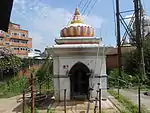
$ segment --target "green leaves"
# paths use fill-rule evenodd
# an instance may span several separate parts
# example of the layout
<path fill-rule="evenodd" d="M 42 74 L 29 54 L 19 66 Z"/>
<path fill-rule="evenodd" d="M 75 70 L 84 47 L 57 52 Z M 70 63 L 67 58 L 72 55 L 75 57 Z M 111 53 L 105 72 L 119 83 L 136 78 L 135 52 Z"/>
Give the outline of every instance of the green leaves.
<path fill-rule="evenodd" d="M 137 50 L 135 50 L 132 52 L 123 54 L 123 68 L 124 66 L 123 70 L 127 73 L 133 75 L 133 76 L 139 74 L 140 70 L 138 68 L 139 63 L 138 58 L 139 55 L 137 54 Z M 149 78 L 150 70 L 150 38 L 147 38 L 147 39 L 143 41 L 143 45 L 144 59 L 145 66 L 146 76 L 141 76 L 140 79 L 144 81 L 146 81 L 145 84 L 149 84 L 150 86 L 150 76 Z"/>
<path fill-rule="evenodd" d="M 20 58 L 17 57 L 13 55 L 8 55 L 10 56 L 6 56 L 2 58 L 0 58 L 0 69 L 6 70 L 5 69 L 19 68 L 21 64 L 21 62 Z"/>

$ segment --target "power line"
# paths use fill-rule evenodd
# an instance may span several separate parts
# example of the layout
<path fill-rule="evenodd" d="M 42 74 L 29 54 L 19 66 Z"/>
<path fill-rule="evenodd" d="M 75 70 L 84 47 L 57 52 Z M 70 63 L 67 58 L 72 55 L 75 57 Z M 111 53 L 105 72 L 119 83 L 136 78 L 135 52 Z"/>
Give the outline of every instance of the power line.
<path fill-rule="evenodd" d="M 87 0 L 85 4 L 83 6 L 81 10 L 81 14 L 83 11 L 84 13 L 85 7 L 87 7 L 87 6 L 91 0 Z"/>
<path fill-rule="evenodd" d="M 78 5 L 79 8 L 80 6 L 83 2 L 85 0 L 80 0 L 79 4 Z"/>
<path fill-rule="evenodd" d="M 115 4 L 114 0 L 112 0 L 112 7 L 114 16 L 114 20 L 115 32 L 115 36 L 117 36 L 116 31 L 116 18 L 115 13 L 116 15 L 115 8 Z"/>
<path fill-rule="evenodd" d="M 83 16 L 92 2 L 92 0 L 89 0 L 86 4 L 85 9 L 84 9 L 82 14 Z"/>
<path fill-rule="evenodd" d="M 94 7 L 98 0 L 95 0 L 92 6 L 89 11 L 88 11 L 86 15 L 88 16 L 89 15 L 91 11 Z"/>

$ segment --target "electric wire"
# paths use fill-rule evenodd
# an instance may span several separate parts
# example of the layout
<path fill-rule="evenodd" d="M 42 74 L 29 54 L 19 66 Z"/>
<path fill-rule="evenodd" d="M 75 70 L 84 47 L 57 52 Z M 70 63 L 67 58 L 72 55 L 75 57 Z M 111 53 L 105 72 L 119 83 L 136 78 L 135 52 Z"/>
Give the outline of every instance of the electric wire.
<path fill-rule="evenodd" d="M 83 14 L 89 5 L 92 0 L 87 0 L 85 4 L 83 6 L 81 10 L 81 14 Z"/>
<path fill-rule="evenodd" d="M 117 35 L 116 30 L 116 18 L 115 5 L 114 0 L 112 0 L 112 7 L 114 16 L 113 14 L 114 18 L 114 22 L 115 30 L 115 36 L 117 36 L 116 33 Z"/>
<path fill-rule="evenodd" d="M 96 4 L 98 0 L 95 0 L 93 4 L 89 10 L 86 15 L 87 17 L 89 15 L 91 11 L 94 7 Z"/>
<path fill-rule="evenodd" d="M 78 3 L 78 7 L 79 9 L 82 4 L 84 0 L 80 0 L 79 5 Z"/>
<path fill-rule="evenodd" d="M 84 15 L 86 12 L 88 8 L 91 4 L 93 0 L 89 0 L 91 1 L 87 2 L 87 4 L 84 10 L 83 11 L 82 15 Z"/>

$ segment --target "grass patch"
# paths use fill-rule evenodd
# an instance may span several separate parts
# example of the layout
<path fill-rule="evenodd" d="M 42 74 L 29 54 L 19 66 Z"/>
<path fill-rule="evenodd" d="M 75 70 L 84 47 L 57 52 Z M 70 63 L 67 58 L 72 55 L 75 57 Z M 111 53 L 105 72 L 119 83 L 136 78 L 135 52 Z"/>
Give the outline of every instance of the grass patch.
<path fill-rule="evenodd" d="M 108 92 L 118 100 L 125 108 L 126 109 L 128 109 L 126 110 L 130 112 L 126 112 L 126 111 L 123 113 L 138 113 L 138 109 L 137 105 L 135 105 L 132 101 L 120 94 L 118 99 L 118 95 L 117 92 L 113 90 L 109 90 Z M 141 106 L 141 113 L 150 113 L 150 112 L 148 112 L 146 108 L 143 106 Z"/>

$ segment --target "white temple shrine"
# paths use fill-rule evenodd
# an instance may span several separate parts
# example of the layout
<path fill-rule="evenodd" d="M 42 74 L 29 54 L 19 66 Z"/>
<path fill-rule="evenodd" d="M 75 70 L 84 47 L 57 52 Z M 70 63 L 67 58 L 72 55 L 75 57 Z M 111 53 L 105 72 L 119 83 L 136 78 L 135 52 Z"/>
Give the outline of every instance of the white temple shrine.
<path fill-rule="evenodd" d="M 94 28 L 91 26 L 84 23 L 80 15 L 78 8 L 76 8 L 73 18 L 70 24 L 62 29 L 60 33 L 60 37 L 55 40 L 56 44 L 51 47 L 50 46 L 51 53 L 53 57 L 53 72 L 54 78 L 55 98 L 58 100 L 64 100 L 64 89 L 66 89 L 66 96 L 67 100 L 76 99 L 87 99 L 94 100 L 96 96 L 97 98 L 97 93 L 98 87 L 102 89 L 102 97 L 104 97 L 104 93 L 107 89 L 107 84 L 106 63 L 105 47 L 102 43 L 102 38 L 98 38 L 94 36 Z M 97 84 L 99 83 L 100 85 Z"/>

